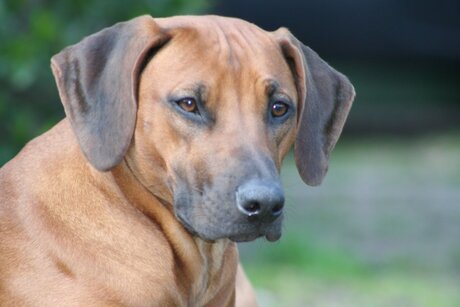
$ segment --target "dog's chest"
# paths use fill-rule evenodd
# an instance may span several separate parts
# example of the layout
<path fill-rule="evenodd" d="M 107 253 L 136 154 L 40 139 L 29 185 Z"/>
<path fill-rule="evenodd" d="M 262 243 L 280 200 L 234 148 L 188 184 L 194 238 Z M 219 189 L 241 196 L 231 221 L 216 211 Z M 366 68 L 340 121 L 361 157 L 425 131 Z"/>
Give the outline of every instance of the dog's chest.
<path fill-rule="evenodd" d="M 149 305 L 153 302 L 164 302 L 163 306 L 201 306 L 212 307 L 233 306 L 235 290 L 235 278 L 238 261 L 238 254 L 235 244 L 229 241 L 210 244 L 196 238 L 196 249 L 188 255 L 179 255 L 172 249 L 173 257 L 167 257 L 168 253 L 163 252 L 163 257 L 152 259 L 151 265 L 157 267 L 148 269 L 140 263 L 133 266 L 135 260 L 128 266 L 119 269 L 113 279 L 117 280 L 130 278 L 133 282 L 124 284 L 123 288 L 111 289 L 117 292 L 121 290 L 124 294 L 123 302 L 129 302 L 129 305 Z M 198 262 L 196 256 L 200 256 Z"/>
<path fill-rule="evenodd" d="M 211 244 L 195 238 L 197 248 L 200 253 L 202 261 L 198 276 L 197 274 L 196 282 L 192 282 L 191 304 L 210 307 L 215 306 L 226 306 L 234 301 L 235 276 L 238 260 L 238 253 L 235 244 L 227 240 L 221 240 L 216 243 Z"/>

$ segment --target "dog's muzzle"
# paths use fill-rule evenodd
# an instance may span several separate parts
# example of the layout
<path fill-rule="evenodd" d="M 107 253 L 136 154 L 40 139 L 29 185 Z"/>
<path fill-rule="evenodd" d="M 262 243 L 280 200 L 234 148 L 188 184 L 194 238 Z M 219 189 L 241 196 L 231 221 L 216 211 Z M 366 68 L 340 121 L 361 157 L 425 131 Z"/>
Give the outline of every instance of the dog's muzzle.
<path fill-rule="evenodd" d="M 236 204 L 239 211 L 245 216 L 246 216 L 249 223 L 256 224 L 261 226 L 268 225 L 273 222 L 282 215 L 284 204 L 284 194 L 282 189 L 278 182 L 263 180 L 251 180 L 239 186 L 236 192 Z M 273 241 L 279 240 L 279 235 L 272 234 L 269 232 L 265 234 L 268 241 Z"/>

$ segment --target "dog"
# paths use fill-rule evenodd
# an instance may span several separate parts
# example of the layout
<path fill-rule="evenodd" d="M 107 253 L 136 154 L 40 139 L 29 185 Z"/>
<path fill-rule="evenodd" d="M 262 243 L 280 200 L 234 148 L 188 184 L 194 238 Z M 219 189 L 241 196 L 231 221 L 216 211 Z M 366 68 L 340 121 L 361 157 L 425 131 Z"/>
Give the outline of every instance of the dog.
<path fill-rule="evenodd" d="M 285 27 L 270 33 L 244 20 L 214 16 L 181 16 L 155 19 L 149 16 L 142 16 L 105 29 L 60 52 L 51 58 L 51 65 L 66 117 L 47 132 L 28 143 L 16 157 L 0 169 L 0 306 L 252 306 L 256 304 L 254 293 L 240 265 L 235 242 L 250 241 L 260 237 L 275 241 L 280 239 L 284 200 L 279 174 L 282 160 L 293 145 L 296 164 L 302 179 L 309 185 L 319 185 L 327 170 L 329 156 L 339 137 L 355 95 L 353 87 L 346 77 L 332 68 L 313 51 L 301 43 Z"/>

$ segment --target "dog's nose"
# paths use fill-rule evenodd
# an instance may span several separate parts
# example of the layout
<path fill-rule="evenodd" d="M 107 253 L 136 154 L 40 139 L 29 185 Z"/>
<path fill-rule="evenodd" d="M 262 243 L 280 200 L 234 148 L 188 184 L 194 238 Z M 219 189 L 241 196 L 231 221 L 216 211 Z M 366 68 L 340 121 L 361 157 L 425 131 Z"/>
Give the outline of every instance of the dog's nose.
<path fill-rule="evenodd" d="M 236 194 L 236 198 L 237 206 L 239 211 L 253 220 L 258 220 L 264 222 L 270 222 L 274 220 L 282 214 L 282 210 L 284 206 L 284 194 L 281 187 L 277 182 L 258 180 L 252 180 L 238 187 Z"/>

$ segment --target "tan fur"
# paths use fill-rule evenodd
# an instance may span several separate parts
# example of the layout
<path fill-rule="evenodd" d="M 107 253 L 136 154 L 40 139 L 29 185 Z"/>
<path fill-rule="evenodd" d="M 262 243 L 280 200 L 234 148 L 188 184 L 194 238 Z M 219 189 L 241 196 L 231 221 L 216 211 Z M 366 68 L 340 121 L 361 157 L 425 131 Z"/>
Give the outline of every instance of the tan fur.
<path fill-rule="evenodd" d="M 121 147 L 122 161 L 104 173 L 99 171 L 88 160 L 92 159 L 106 168 L 105 161 L 91 152 L 93 140 L 75 130 L 76 113 L 69 120 L 69 112 L 76 112 L 64 89 L 74 79 L 66 79 L 60 65 L 69 60 L 65 55 L 53 61 L 53 68 L 68 117 L 44 134 L 33 140 L 11 161 L 0 170 L 0 306 L 235 306 L 256 306 L 255 294 L 240 265 L 236 245 L 228 239 L 206 241 L 189 233 L 176 218 L 173 192 L 178 182 L 185 179 L 192 183 L 196 190 L 200 190 L 225 171 L 233 173 L 237 181 L 245 155 L 252 157 L 255 164 L 263 164 L 263 158 L 271 160 L 279 172 L 282 160 L 295 141 L 299 116 L 295 116 L 275 130 L 270 130 L 263 119 L 267 106 L 267 93 L 272 79 L 276 79 L 279 87 L 300 108 L 298 93 L 306 93 L 297 87 L 295 77 L 280 46 L 278 37 L 240 20 L 209 16 L 200 18 L 184 17 L 156 19 L 154 23 L 150 17 L 141 17 L 130 31 L 140 31 L 147 42 L 149 33 L 156 35 L 156 43 L 166 41 L 162 34 L 167 33 L 172 39 L 158 49 L 143 69 L 138 85 L 136 126 L 126 153 Z M 193 85 L 196 80 L 204 80 L 206 88 L 206 106 L 216 117 L 212 127 L 198 131 L 167 105 L 166 98 L 170 93 Z M 218 228 L 210 210 L 195 211 L 195 224 Z M 118 139 L 107 143 L 117 147 Z M 133 54 L 128 63 L 137 61 Z M 138 46 L 138 52 L 147 52 Z M 128 123 L 134 122 L 125 115 Z"/>
<path fill-rule="evenodd" d="M 175 218 L 168 205 L 163 204 L 134 178 L 124 162 L 111 172 L 103 173 L 94 170 L 85 162 L 73 137 L 67 122 L 63 121 L 47 133 L 28 144 L 16 158 L 4 166 L 0 174 L 1 199 L 0 230 L 2 237 L 0 244 L 0 301 L 2 306 L 188 306 L 204 306 L 218 294 L 222 300 L 209 306 L 230 306 L 233 299 L 235 272 L 238 259 L 235 245 L 226 239 L 213 243 L 207 243 L 188 234 Z M 225 294 L 220 288 L 228 289 Z"/>

